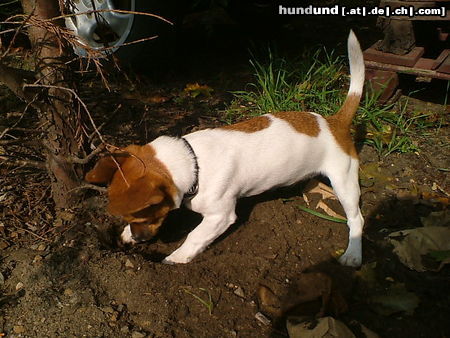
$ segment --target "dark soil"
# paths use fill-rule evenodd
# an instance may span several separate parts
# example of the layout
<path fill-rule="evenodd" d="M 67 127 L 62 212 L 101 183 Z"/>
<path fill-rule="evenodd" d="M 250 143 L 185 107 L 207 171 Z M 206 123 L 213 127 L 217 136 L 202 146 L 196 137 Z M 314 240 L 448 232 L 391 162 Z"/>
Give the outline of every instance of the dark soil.
<path fill-rule="evenodd" d="M 90 191 L 83 207 L 68 211 L 66 218 L 55 227 L 45 174 L 35 170 L 6 166 L 0 167 L 1 259 L 0 331 L 11 337 L 267 337 L 286 337 L 285 319 L 288 314 L 300 314 L 312 317 L 330 315 L 353 327 L 359 322 L 383 337 L 450 337 L 450 271 L 448 266 L 437 272 L 415 272 L 402 265 L 385 239 L 390 232 L 421 226 L 420 218 L 434 211 L 446 208 L 450 189 L 448 173 L 441 169 L 449 167 L 449 128 L 445 125 L 437 132 L 431 130 L 428 137 L 417 137 L 418 152 L 380 158 L 373 148 L 363 145 L 360 154 L 362 167 L 375 162 L 381 176 L 362 185 L 361 207 L 366 222 L 363 246 L 364 264 L 376 262 L 374 272 L 378 286 L 388 288 L 390 283 L 400 282 L 421 301 L 413 313 L 398 312 L 388 315 L 377 313 L 368 301 L 368 287 L 357 270 L 339 265 L 334 258 L 347 246 L 347 228 L 345 224 L 328 221 L 301 211 L 296 205 L 305 204 L 302 194 L 305 183 L 239 201 L 238 209 L 239 221 L 207 250 L 187 265 L 163 265 L 159 261 L 179 246 L 187 234 L 199 222 L 200 216 L 184 209 L 173 211 L 155 241 L 127 250 L 116 248 L 116 237 L 123 225 L 120 220 L 104 214 L 105 197 Z M 91 110 L 107 141 L 120 146 L 133 142 L 142 144 L 161 134 L 181 135 L 190 131 L 223 124 L 223 109 L 230 100 L 229 90 L 243 89 L 251 77 L 243 41 L 232 41 L 234 30 L 225 40 L 221 27 L 215 27 L 216 31 L 209 42 L 221 39 L 222 43 L 207 49 L 204 42 L 190 41 L 184 56 L 185 66 L 180 66 L 156 83 L 137 76 L 127 80 L 120 76 L 111 82 L 112 92 L 103 91 L 98 83 L 93 81 L 94 87 L 83 86 L 82 93 Z M 184 85 L 197 82 L 214 88 L 212 96 L 187 97 L 183 93 Z M 24 108 L 2 90 L 2 115 Z M 345 39 L 349 22 L 344 22 L 333 33 L 334 41 Z M 447 108 L 418 100 L 413 102 L 416 108 L 426 106 L 430 109 L 443 110 Z M 272 291 L 273 306 L 261 293 L 261 286 Z M 328 293 L 333 300 L 330 305 L 322 306 L 321 296 Z M 362 30 L 361 40 L 370 45 L 370 35 Z M 320 42 L 321 37 L 308 35 L 303 41 Z M 254 316 L 261 312 L 270 322 L 263 323 Z M 438 201 L 424 197 L 424 192 L 442 198 Z M 333 209 L 342 215 L 339 204 L 334 202 Z M 280 46 L 292 44 L 280 39 Z M 331 289 L 321 287 L 331 281 Z"/>

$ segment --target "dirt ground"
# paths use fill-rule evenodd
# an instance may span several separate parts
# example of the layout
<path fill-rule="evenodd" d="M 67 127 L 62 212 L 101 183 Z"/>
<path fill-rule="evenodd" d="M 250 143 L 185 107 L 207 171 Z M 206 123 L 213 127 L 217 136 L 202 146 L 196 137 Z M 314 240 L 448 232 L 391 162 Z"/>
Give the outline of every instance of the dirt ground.
<path fill-rule="evenodd" d="M 363 269 L 340 267 L 335 258 L 347 245 L 347 225 L 322 219 L 300 210 L 297 206 L 306 204 L 302 194 L 308 182 L 239 201 L 238 208 L 239 221 L 207 250 L 188 265 L 164 265 L 159 262 L 181 244 L 187 234 L 199 222 L 200 216 L 184 209 L 174 211 L 166 221 L 160 234 L 154 241 L 124 251 L 114 244 L 122 222 L 104 213 L 105 197 L 95 192 L 88 193 L 84 207 L 68 212 L 65 222 L 42 232 L 35 229 L 52 222 L 50 210 L 36 214 L 49 197 L 45 175 L 31 170 L 2 167 L 0 193 L 2 201 L 1 273 L 0 330 L 9 337 L 286 337 L 286 319 L 288 315 L 315 317 L 332 316 L 346 323 L 358 337 L 362 337 L 360 323 L 382 337 L 450 337 L 450 271 L 448 265 L 438 272 L 416 272 L 405 267 L 394 254 L 386 239 L 389 232 L 422 226 L 420 218 L 448 207 L 437 198 L 447 199 L 450 186 L 447 172 L 440 169 L 449 167 L 449 125 L 426 137 L 417 137 L 418 152 L 380 158 L 372 147 L 362 146 L 360 152 L 362 170 L 370 171 L 375 166 L 377 175 L 362 174 L 361 208 L 366 221 L 363 245 Z M 83 87 L 82 92 L 99 125 L 106 123 L 102 131 L 109 142 L 119 145 L 148 142 L 158 134 L 183 134 L 192 130 L 221 125 L 222 111 L 230 99 L 229 91 L 242 88 L 252 78 L 244 52 L 233 58 L 223 56 L 227 49 L 233 55 L 230 43 L 214 48 L 214 54 L 203 54 L 204 50 L 188 53 L 186 71 L 156 84 L 137 77 L 112 86 L 110 93 L 91 95 L 89 86 Z M 370 300 L 374 283 L 379 293 L 394 284 L 402 284 L 407 293 L 417 296 L 418 306 L 412 311 L 398 310 L 388 314 L 376 310 Z M 215 90 L 211 97 L 186 98 L 180 95 L 188 82 L 206 84 Z M 447 108 L 417 99 L 414 104 L 440 110 Z M 333 209 L 342 214 L 339 203 L 331 202 Z M 204 67 L 198 67 L 209 58 L 216 60 Z M 311 202 L 320 198 L 314 194 L 306 194 Z M 332 300 L 323 306 L 323 297 L 328 297 Z"/>

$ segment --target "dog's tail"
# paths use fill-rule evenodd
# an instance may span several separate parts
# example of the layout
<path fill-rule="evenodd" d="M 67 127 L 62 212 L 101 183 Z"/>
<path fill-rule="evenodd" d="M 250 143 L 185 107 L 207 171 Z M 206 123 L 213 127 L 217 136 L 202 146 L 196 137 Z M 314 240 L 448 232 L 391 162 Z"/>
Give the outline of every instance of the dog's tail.
<path fill-rule="evenodd" d="M 350 68 L 350 87 L 344 103 L 338 112 L 333 117 L 345 126 L 350 126 L 353 118 L 358 108 L 362 93 L 365 76 L 365 66 L 362 51 L 359 43 L 353 31 L 351 29 L 348 39 L 348 52 Z"/>

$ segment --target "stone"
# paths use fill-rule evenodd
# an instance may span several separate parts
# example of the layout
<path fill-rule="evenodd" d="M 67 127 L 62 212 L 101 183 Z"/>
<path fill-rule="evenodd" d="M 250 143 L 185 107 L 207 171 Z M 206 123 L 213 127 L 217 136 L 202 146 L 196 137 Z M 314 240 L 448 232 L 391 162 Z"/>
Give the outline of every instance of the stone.
<path fill-rule="evenodd" d="M 245 298 L 245 294 L 242 288 L 241 287 L 237 287 L 234 291 L 234 294 L 241 298 Z"/>
<path fill-rule="evenodd" d="M 135 268 L 134 267 L 134 265 L 128 258 L 125 263 L 125 267 L 131 269 Z"/>
<path fill-rule="evenodd" d="M 133 331 L 131 335 L 132 338 L 144 338 L 145 336 L 146 335 L 142 333 L 137 331 Z"/>
<path fill-rule="evenodd" d="M 22 325 L 15 325 L 13 328 L 14 333 L 17 334 L 23 334 L 25 331 L 25 327 Z"/>
<path fill-rule="evenodd" d="M 257 312 L 255 315 L 255 319 L 259 321 L 261 323 L 266 326 L 269 326 L 271 323 L 270 319 L 265 316 L 265 315 L 260 312 Z"/>
<path fill-rule="evenodd" d="M 74 295 L 74 291 L 69 288 L 68 288 L 64 290 L 64 295 L 67 296 L 72 296 Z"/>

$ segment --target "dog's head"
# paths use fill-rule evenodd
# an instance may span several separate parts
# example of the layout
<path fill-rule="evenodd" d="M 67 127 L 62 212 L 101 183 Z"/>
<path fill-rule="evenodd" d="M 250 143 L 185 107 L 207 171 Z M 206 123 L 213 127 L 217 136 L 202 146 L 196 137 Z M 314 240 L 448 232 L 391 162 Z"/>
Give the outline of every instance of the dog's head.
<path fill-rule="evenodd" d="M 148 240 L 156 235 L 163 221 L 169 212 L 174 206 L 174 201 L 177 191 L 168 170 L 155 156 L 155 152 L 150 145 L 140 146 L 132 145 L 124 149 L 102 157 L 86 175 L 86 181 L 99 184 L 108 184 L 108 212 L 113 215 L 120 216 L 130 225 L 131 235 L 129 242 L 140 242 Z"/>

